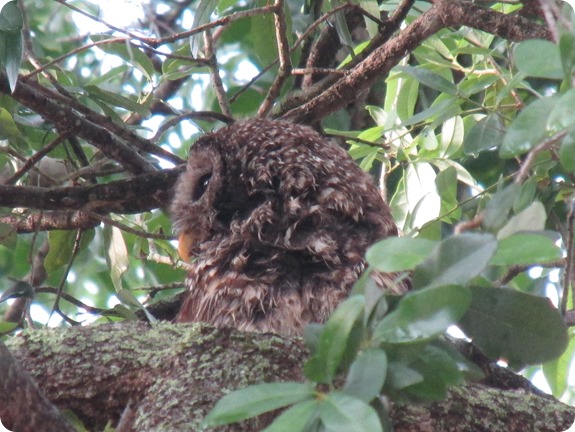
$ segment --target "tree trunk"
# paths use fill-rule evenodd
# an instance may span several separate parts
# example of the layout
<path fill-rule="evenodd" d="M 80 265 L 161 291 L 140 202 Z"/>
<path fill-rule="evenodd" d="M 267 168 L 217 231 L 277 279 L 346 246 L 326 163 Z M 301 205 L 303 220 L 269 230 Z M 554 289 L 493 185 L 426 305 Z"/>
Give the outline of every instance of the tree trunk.
<path fill-rule="evenodd" d="M 49 329 L 26 332 L 7 341 L 7 345 L 15 358 L 32 376 L 49 399 L 60 409 L 72 411 L 89 430 L 100 431 L 109 423 L 116 426 L 122 416 L 122 431 L 197 431 L 202 419 L 222 394 L 253 383 L 304 379 L 301 367 L 307 355 L 301 340 L 292 340 L 269 334 L 248 334 L 229 329 L 217 329 L 201 324 L 176 325 L 167 323 L 150 325 L 139 322 L 69 328 Z M 391 412 L 396 432 L 421 431 L 489 431 L 556 432 L 568 429 L 575 419 L 575 408 L 567 406 L 552 398 L 521 389 L 496 389 L 483 384 L 470 384 L 451 390 L 446 400 L 439 403 L 416 405 L 394 404 Z M 271 416 L 264 416 L 251 421 L 217 428 L 222 431 L 258 431 L 271 421 Z M 18 432 L 45 430 L 31 424 Z M 11 419 L 20 415 L 30 417 L 30 412 L 11 413 Z M 0 381 L 6 381 L 3 369 L 0 373 Z"/>

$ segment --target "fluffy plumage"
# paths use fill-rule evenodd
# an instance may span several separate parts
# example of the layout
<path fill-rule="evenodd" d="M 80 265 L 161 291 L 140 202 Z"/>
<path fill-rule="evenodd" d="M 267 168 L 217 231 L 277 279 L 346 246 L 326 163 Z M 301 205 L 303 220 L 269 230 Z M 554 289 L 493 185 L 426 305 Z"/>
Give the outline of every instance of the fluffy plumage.
<path fill-rule="evenodd" d="M 269 331 L 287 335 L 301 334 L 306 322 L 324 322 L 329 314 L 347 294 L 365 266 L 363 258 L 367 247 L 378 240 L 396 234 L 396 228 L 389 211 L 371 177 L 360 169 L 344 150 L 332 144 L 309 128 L 285 122 L 254 119 L 237 123 L 201 137 L 191 148 L 187 169 L 178 181 L 171 209 L 175 230 L 180 237 L 180 253 L 192 261 L 187 280 L 188 291 L 176 320 L 180 322 L 200 321 L 219 326 L 230 326 L 249 331 Z"/>

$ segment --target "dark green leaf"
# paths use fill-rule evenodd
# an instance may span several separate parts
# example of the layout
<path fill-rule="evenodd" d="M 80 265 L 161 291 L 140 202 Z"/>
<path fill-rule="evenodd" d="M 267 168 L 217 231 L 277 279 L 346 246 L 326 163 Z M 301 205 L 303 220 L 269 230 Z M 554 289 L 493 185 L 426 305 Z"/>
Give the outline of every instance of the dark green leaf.
<path fill-rule="evenodd" d="M 413 274 L 412 283 L 415 288 L 465 284 L 482 272 L 490 261 L 497 247 L 497 242 L 494 236 L 487 234 L 476 234 L 468 233 L 450 237 L 442 241 L 430 257 L 416 268 Z"/>
<path fill-rule="evenodd" d="M 382 240 L 376 243 L 367 250 L 366 259 L 370 265 L 379 271 L 384 272 L 395 272 L 413 269 L 424 260 L 437 245 L 437 242 L 421 238 L 397 237 Z"/>
<path fill-rule="evenodd" d="M 372 338 L 375 343 L 412 343 L 433 338 L 445 332 L 448 327 L 459 320 L 463 316 L 469 305 L 471 298 L 470 291 L 466 287 L 449 285 L 445 286 L 432 287 L 410 292 L 401 299 L 396 309 L 385 317 L 374 330 Z"/>
<path fill-rule="evenodd" d="M 276 418 L 273 423 L 263 430 L 263 432 L 303 432 L 311 430 L 310 425 L 319 419 L 319 410 L 320 402 L 317 400 L 306 400 L 308 401 L 301 402 L 289 408 Z"/>
<path fill-rule="evenodd" d="M 204 426 L 216 426 L 240 421 L 270 411 L 292 404 L 309 400 L 315 398 L 315 391 L 313 386 L 308 384 L 288 382 L 286 383 L 269 383 L 250 386 L 246 388 L 234 391 L 228 394 L 218 401 L 213 409 L 204 420 Z"/>
<path fill-rule="evenodd" d="M 509 217 L 509 213 L 517 196 L 522 186 L 512 182 L 510 185 L 496 192 L 490 199 L 485 208 L 485 214 L 483 218 L 483 226 L 490 231 L 496 231 L 503 226 Z"/>
<path fill-rule="evenodd" d="M 17 4 L 17 1 L 8 1 L 2 8 L 0 12 L 0 32 L 4 32 L 13 34 L 20 33 L 23 26 L 23 17 L 21 12 Z"/>
<path fill-rule="evenodd" d="M 555 105 L 559 96 L 555 95 L 542 98 L 532 103 L 521 111 L 509 127 L 502 144 L 500 151 L 501 158 L 509 158 L 521 155 L 527 152 L 544 139 L 549 134 L 548 127 L 548 122 L 549 116 Z"/>
<path fill-rule="evenodd" d="M 418 68 L 410 66 L 396 66 L 394 69 L 411 75 L 421 83 L 442 93 L 453 95 L 457 95 L 457 88 L 454 84 L 443 77 L 427 69 L 420 67 Z"/>
<path fill-rule="evenodd" d="M 572 132 L 566 136 L 561 145 L 559 154 L 561 163 L 564 168 L 571 173 L 575 172 L 575 136 Z"/>
<path fill-rule="evenodd" d="M 423 381 L 423 376 L 417 371 L 403 363 L 398 361 L 390 361 L 388 367 L 388 375 L 386 383 L 386 388 L 390 388 L 396 390 L 400 390 Z"/>
<path fill-rule="evenodd" d="M 123 108 L 130 111 L 135 112 L 143 116 L 149 116 L 149 111 L 147 107 L 126 97 L 125 97 L 113 92 L 109 92 L 92 85 L 89 85 L 85 87 L 91 98 L 93 98 L 110 105 Z"/>
<path fill-rule="evenodd" d="M 55 230 L 48 233 L 48 240 L 50 245 L 50 249 L 45 259 L 44 264 L 46 271 L 50 272 L 56 270 L 65 265 L 70 261 L 76 240 L 77 232 L 75 231 L 63 231 Z M 94 237 L 94 230 L 88 230 L 83 232 L 80 242 L 79 249 L 80 251 L 84 249 Z"/>
<path fill-rule="evenodd" d="M 573 126 L 575 123 L 575 116 L 572 111 L 572 108 L 575 104 L 575 89 L 569 89 L 566 93 L 558 95 L 555 105 L 549 115 L 548 122 L 548 128 L 552 131 L 558 131 Z"/>
<path fill-rule="evenodd" d="M 320 410 L 320 417 L 326 429 L 332 432 L 383 432 L 383 430 L 376 411 L 370 406 L 361 400 L 357 398 L 338 392 L 331 392 L 321 401 Z"/>
<path fill-rule="evenodd" d="M 351 365 L 343 389 L 345 393 L 352 395 L 367 403 L 379 395 L 387 374 L 387 357 L 384 351 L 380 349 L 367 349 L 360 352 L 355 360 Z"/>
<path fill-rule="evenodd" d="M 562 255 L 561 249 L 557 246 L 555 241 L 547 236 L 536 233 L 523 232 L 521 233 L 516 233 L 499 241 L 497 251 L 491 260 L 491 264 L 496 265 L 525 265 L 530 264 L 543 263 L 560 259 Z"/>
<path fill-rule="evenodd" d="M 350 336 L 354 327 L 361 317 L 364 309 L 364 297 L 360 295 L 356 295 L 342 302 L 332 314 L 325 326 L 320 336 L 316 352 L 306 363 L 304 367 L 304 372 L 307 378 L 314 381 L 324 383 L 330 383 L 333 379 L 340 364 L 351 344 L 357 344 L 358 341 L 350 341 Z"/>
<path fill-rule="evenodd" d="M 471 287 L 472 301 L 468 311 L 460 322 L 462 329 L 485 354 L 493 359 L 502 358 L 507 360 L 512 367 L 520 367 L 526 364 L 535 364 L 551 360 L 559 356 L 565 349 L 567 345 L 567 330 L 562 317 L 547 298 L 540 297 L 509 289 L 499 289 L 488 287 Z"/>
<path fill-rule="evenodd" d="M 504 127 L 498 114 L 491 114 L 477 121 L 467 134 L 464 141 L 464 150 L 466 154 L 472 155 L 476 155 L 483 151 L 500 146 L 503 140 L 504 134 Z"/>
<path fill-rule="evenodd" d="M 443 400 L 446 396 L 448 387 L 463 383 L 463 375 L 454 359 L 445 351 L 437 347 L 431 345 L 426 347 L 415 364 L 410 366 L 414 368 L 423 376 L 424 380 L 405 389 L 409 393 L 423 399 L 432 401 Z"/>
<path fill-rule="evenodd" d="M 556 79 L 562 79 L 564 75 L 558 44 L 545 40 L 532 39 L 521 42 L 515 47 L 514 54 L 514 58 L 518 69 L 522 72 L 529 76 L 541 78 Z"/>
<path fill-rule="evenodd" d="M 18 78 L 18 74 L 22 58 L 23 46 L 22 36 L 20 32 L 16 33 L 3 33 L 4 47 L 4 58 L 0 62 L 4 64 L 11 91 L 14 92 Z"/>

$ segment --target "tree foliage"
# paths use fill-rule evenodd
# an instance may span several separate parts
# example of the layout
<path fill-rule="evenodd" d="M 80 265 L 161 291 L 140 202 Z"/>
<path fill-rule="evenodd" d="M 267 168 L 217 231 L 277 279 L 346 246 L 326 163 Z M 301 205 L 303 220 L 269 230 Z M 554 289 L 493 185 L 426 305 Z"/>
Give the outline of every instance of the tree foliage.
<path fill-rule="evenodd" d="M 354 160 L 377 179 L 404 236 L 374 244 L 366 255 L 370 269 L 325 325 L 310 327 L 307 338 L 312 353 L 303 370 L 308 381 L 317 384 L 278 383 L 252 387 L 224 398 L 206 422 L 219 425 L 292 404 L 269 430 L 299 420 L 300 430 L 321 425 L 348 430 L 347 420 L 362 418 L 365 424 L 353 423 L 357 430 L 389 430 L 385 405 L 377 402 L 381 392 L 395 400 L 438 400 L 448 388 L 479 372 L 440 337 L 455 324 L 491 359 L 502 359 L 531 376 L 542 369 L 554 396 L 571 395 L 566 382 L 573 349 L 571 288 L 573 284 L 573 189 L 575 181 L 575 88 L 575 15 L 568 3 L 527 1 L 408 0 L 309 1 L 148 1 L 136 6 L 132 22 L 114 22 L 114 10 L 88 1 L 23 1 L 7 1 L 0 11 L 0 257 L 3 320 L 0 330 L 9 333 L 18 326 L 69 325 L 98 320 L 134 319 L 137 310 L 173 295 L 183 286 L 185 264 L 178 260 L 165 207 L 189 146 L 202 133 L 241 117 L 266 116 L 310 124 L 347 147 Z M 368 274 L 373 271 L 400 272 L 411 280 L 413 290 L 401 298 L 377 291 Z"/>

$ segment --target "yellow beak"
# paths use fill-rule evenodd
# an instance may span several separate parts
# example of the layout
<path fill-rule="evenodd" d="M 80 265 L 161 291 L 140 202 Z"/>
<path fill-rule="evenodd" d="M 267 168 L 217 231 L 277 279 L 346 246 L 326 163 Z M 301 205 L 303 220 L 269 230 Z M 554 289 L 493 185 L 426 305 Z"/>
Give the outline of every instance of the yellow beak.
<path fill-rule="evenodd" d="M 188 233 L 181 233 L 178 239 L 178 254 L 182 260 L 188 262 L 190 258 L 190 248 L 194 242 L 194 238 Z"/>

